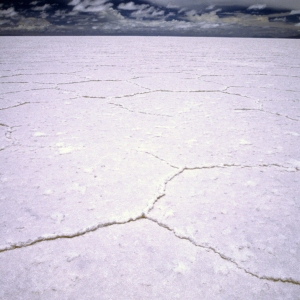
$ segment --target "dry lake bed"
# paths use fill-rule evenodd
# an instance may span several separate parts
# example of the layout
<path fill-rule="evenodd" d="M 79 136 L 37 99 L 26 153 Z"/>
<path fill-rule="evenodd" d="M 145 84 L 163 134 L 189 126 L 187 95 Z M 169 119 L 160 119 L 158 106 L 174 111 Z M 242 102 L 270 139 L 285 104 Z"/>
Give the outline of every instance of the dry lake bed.
<path fill-rule="evenodd" d="M 300 101 L 300 40 L 160 37 L 1 37 L 0 58 L 0 299 L 73 299 L 111 299 L 115 300 L 142 299 L 256 299 L 300 299 Z"/>

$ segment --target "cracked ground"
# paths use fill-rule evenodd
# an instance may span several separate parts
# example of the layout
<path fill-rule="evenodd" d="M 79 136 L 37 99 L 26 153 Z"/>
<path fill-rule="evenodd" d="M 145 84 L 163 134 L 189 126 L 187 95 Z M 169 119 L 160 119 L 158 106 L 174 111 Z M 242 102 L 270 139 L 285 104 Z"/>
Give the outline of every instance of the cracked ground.
<path fill-rule="evenodd" d="M 125 37 L 1 37 L 0 92 L 0 299 L 223 299 L 300 299 L 300 220 L 299 216 L 300 156 L 299 146 L 300 128 L 300 77 L 299 40 Z"/>

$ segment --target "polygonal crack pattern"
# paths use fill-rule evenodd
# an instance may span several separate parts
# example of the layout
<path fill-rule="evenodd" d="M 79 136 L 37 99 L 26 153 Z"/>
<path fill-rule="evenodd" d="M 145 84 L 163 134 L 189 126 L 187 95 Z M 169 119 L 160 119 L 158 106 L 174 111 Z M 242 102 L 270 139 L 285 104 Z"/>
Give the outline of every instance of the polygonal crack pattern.
<path fill-rule="evenodd" d="M 295 186 L 299 183 L 300 158 L 298 149 L 300 132 L 299 82 L 298 69 L 291 69 L 288 57 L 293 58 L 295 66 L 300 63 L 294 41 L 267 41 L 257 44 L 260 53 L 253 52 L 253 40 L 235 41 L 235 52 L 220 54 L 221 46 L 233 47 L 229 40 L 214 39 L 212 47 L 206 39 L 175 39 L 151 39 L 153 46 L 151 53 L 142 39 L 129 37 L 123 40 L 124 46 L 119 49 L 118 40 L 111 37 L 100 37 L 102 47 L 95 40 L 88 38 L 89 48 L 81 40 L 74 48 L 72 39 L 52 38 L 44 42 L 50 47 L 39 45 L 35 39 L 24 36 L 23 40 L 38 48 L 37 61 L 28 56 L 15 38 L 7 38 L 2 50 L 0 104 L 0 158 L 4 167 L 0 172 L 1 233 L 0 258 L 28 248 L 38 251 L 60 241 L 76 241 L 112 228 L 140 228 L 141 224 L 148 224 L 172 236 L 178 243 L 184 241 L 197 252 L 205 251 L 246 278 L 279 286 L 280 293 L 293 297 L 295 293 L 288 290 L 300 286 L 300 274 L 291 264 L 300 260 L 297 212 L 300 208 Z M 167 42 L 171 50 L 165 59 L 157 59 L 156 50 Z M 168 274 L 188 274 L 186 265 L 180 262 Z M 151 233 L 145 232 L 145 246 L 149 241 Z M 59 48 L 49 51 L 54 40 Z M 263 227 L 267 231 L 260 237 L 259 232 Z M 9 284 L 5 283 L 4 293 L 8 293 Z M 155 299 L 155 293 L 146 295 L 150 299 Z M 279 44 L 283 52 L 275 52 Z M 134 52 L 129 46 L 135 41 Z M 133 236 L 132 243 L 140 244 Z M 181 65 L 182 52 L 185 58 Z M 128 285 L 132 284 L 129 274 Z"/>

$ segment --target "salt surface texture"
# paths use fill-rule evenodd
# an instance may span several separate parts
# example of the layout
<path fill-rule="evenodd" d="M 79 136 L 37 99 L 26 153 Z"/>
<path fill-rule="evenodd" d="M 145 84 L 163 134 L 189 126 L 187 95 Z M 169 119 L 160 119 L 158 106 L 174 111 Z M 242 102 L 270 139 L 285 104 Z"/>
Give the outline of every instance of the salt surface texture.
<path fill-rule="evenodd" d="M 300 69 L 299 40 L 140 37 L 1 37 L 0 136 L 1 181 L 0 200 L 0 299 L 274 299 L 300 299 L 300 245 L 299 190 L 300 182 L 299 119 Z"/>

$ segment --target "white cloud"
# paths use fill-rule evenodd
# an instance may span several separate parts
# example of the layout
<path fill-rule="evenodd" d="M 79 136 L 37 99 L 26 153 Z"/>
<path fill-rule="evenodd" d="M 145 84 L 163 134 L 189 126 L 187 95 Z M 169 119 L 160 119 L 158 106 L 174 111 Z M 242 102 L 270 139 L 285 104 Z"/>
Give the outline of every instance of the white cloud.
<path fill-rule="evenodd" d="M 282 18 L 278 17 L 280 18 L 275 18 L 271 21 L 278 22 L 286 22 L 286 17 L 280 17 Z"/>
<path fill-rule="evenodd" d="M 193 28 L 193 24 L 188 22 L 175 20 L 169 21 L 165 21 L 164 19 L 150 20 L 137 20 L 139 19 L 133 20 L 125 19 L 120 23 L 121 25 L 121 29 L 125 30 L 135 30 L 143 32 L 145 30 L 149 30 L 154 32 L 157 30 L 167 31 L 170 32 L 174 32 L 179 29 L 181 31 L 189 30 L 189 29 Z"/>
<path fill-rule="evenodd" d="M 199 15 L 192 10 L 185 13 L 183 20 L 190 22 L 194 26 L 198 28 L 210 28 L 234 26 L 251 27 L 255 26 L 256 27 L 260 26 L 264 27 L 281 28 L 282 26 L 286 26 L 284 16 L 280 17 L 279 14 L 275 22 L 270 23 L 268 16 L 254 15 L 245 14 L 241 13 L 237 13 L 233 16 L 224 17 L 220 18 L 217 14 L 218 10 L 213 11 L 208 13 L 206 13 Z"/>
<path fill-rule="evenodd" d="M 133 12 L 132 14 L 131 12 L 131 17 L 133 17 L 139 19 L 146 18 L 150 19 L 151 18 L 155 18 L 164 16 L 164 11 L 158 9 L 157 11 L 153 6 L 152 6 L 145 9 L 141 9 Z"/>
<path fill-rule="evenodd" d="M 148 3 L 165 6 L 166 7 L 171 3 L 178 6 L 178 7 L 191 9 L 196 8 L 204 8 L 210 5 L 239 5 L 248 7 L 256 3 L 252 0 L 175 0 L 169 1 L 171 0 L 147 0 Z M 283 1 L 275 0 L 264 0 L 264 4 L 265 4 L 269 7 L 279 8 L 296 9 L 300 9 L 300 0 L 287 0 Z"/>
<path fill-rule="evenodd" d="M 102 26 L 101 28 L 103 29 L 104 24 L 103 22 L 109 23 L 111 22 L 115 23 L 124 18 L 119 12 L 119 11 L 112 8 L 113 4 L 109 2 L 106 0 L 86 0 L 82 1 L 74 0 L 69 3 L 70 4 L 74 6 L 72 11 L 64 14 L 66 16 L 74 16 L 79 14 L 80 13 L 94 13 L 94 18 L 96 15 L 100 22 L 101 21 Z M 87 20 L 91 17 L 87 16 L 86 15 L 86 20 Z M 88 23 L 84 24 L 82 25 L 87 25 Z M 76 24 L 78 21 L 77 19 Z"/>
<path fill-rule="evenodd" d="M 0 17 L 12 17 L 17 15 L 17 13 L 12 6 L 11 8 L 9 8 L 5 10 L 0 10 Z"/>
<path fill-rule="evenodd" d="M 168 13 L 166 16 L 166 18 L 171 17 L 177 16 L 176 15 L 176 14 L 172 12 Z"/>
<path fill-rule="evenodd" d="M 215 5 L 208 5 L 210 6 L 206 7 L 206 10 L 210 10 L 214 9 Z"/>
<path fill-rule="evenodd" d="M 56 10 L 54 15 L 51 16 L 55 18 L 59 18 L 63 19 L 67 16 L 76 16 L 77 14 L 77 12 L 72 11 L 68 12 L 64 10 Z"/>
<path fill-rule="evenodd" d="M 48 4 L 43 5 L 45 6 L 41 6 L 33 7 L 32 10 L 37 11 L 43 11 L 49 9 L 51 6 Z"/>
<path fill-rule="evenodd" d="M 24 18 L 19 21 L 18 26 L 14 29 L 27 30 L 42 30 L 50 26 L 51 25 L 48 21 L 44 19 L 30 18 Z"/>
<path fill-rule="evenodd" d="M 185 14 L 186 16 L 190 18 L 191 17 L 193 17 L 197 15 L 198 17 L 198 15 L 196 10 L 189 10 L 191 11 L 187 11 Z"/>
<path fill-rule="evenodd" d="M 300 14 L 300 10 L 292 10 L 290 13 L 290 15 L 299 14 Z"/>
<path fill-rule="evenodd" d="M 204 26 L 208 26 L 203 28 L 208 28 L 215 27 L 219 26 L 219 22 L 220 20 L 217 14 L 216 13 L 220 10 L 213 11 L 209 13 L 204 13 L 206 14 L 199 15 L 193 10 L 188 12 L 187 11 L 185 19 L 191 22 L 198 23 L 203 27 Z"/>
<path fill-rule="evenodd" d="M 75 6 L 80 3 L 80 0 L 73 0 L 67 4 L 74 6 Z"/>
<path fill-rule="evenodd" d="M 255 4 L 250 6 L 246 9 L 251 10 L 261 10 L 266 8 L 268 6 L 265 4 Z"/>
<path fill-rule="evenodd" d="M 79 8 L 75 9 L 74 7 L 74 10 L 76 10 L 84 12 L 101 12 L 106 10 L 112 6 L 112 4 L 106 4 L 108 5 L 104 5 L 90 6 L 84 8 L 84 9 Z"/>
<path fill-rule="evenodd" d="M 118 7 L 118 9 L 127 10 L 133 10 L 131 11 L 145 9 L 150 6 L 148 5 L 143 4 L 141 5 L 137 5 L 132 2 L 128 2 L 130 3 L 121 3 Z"/>
<path fill-rule="evenodd" d="M 5 20 L 0 20 L 0 26 L 6 24 L 11 24 L 11 21 L 7 19 Z"/>
<path fill-rule="evenodd" d="M 40 13 L 40 17 L 44 19 L 48 17 L 50 15 L 48 14 L 43 11 Z"/>
<path fill-rule="evenodd" d="M 55 17 L 61 17 L 65 15 L 65 12 L 61 10 L 56 10 L 54 15 L 52 16 Z"/>
<path fill-rule="evenodd" d="M 188 9 L 184 8 L 180 8 L 182 9 L 178 10 L 178 13 L 180 13 L 188 11 Z"/>
<path fill-rule="evenodd" d="M 110 8 L 112 5 L 111 3 L 107 3 L 106 4 L 107 0 L 87 0 L 81 1 L 77 0 L 73 0 L 68 4 L 74 6 L 73 11 L 82 12 L 102 12 Z"/>
<path fill-rule="evenodd" d="M 91 6 L 96 6 L 101 5 L 109 1 L 107 0 L 82 0 L 84 1 L 80 0 L 72 0 L 69 4 L 69 5 L 76 6 L 80 4 L 86 7 Z"/>
<path fill-rule="evenodd" d="M 178 9 L 179 8 L 178 5 L 175 5 L 171 3 L 168 3 L 168 5 L 166 7 L 170 9 Z"/>
<path fill-rule="evenodd" d="M 118 7 L 119 9 L 124 10 L 133 11 L 130 16 L 137 19 L 149 19 L 154 18 L 165 17 L 164 14 L 165 14 L 163 10 L 157 9 L 152 6 L 146 5 L 145 4 L 137 5 L 135 3 L 131 2 L 123 4 L 122 2 Z"/>

